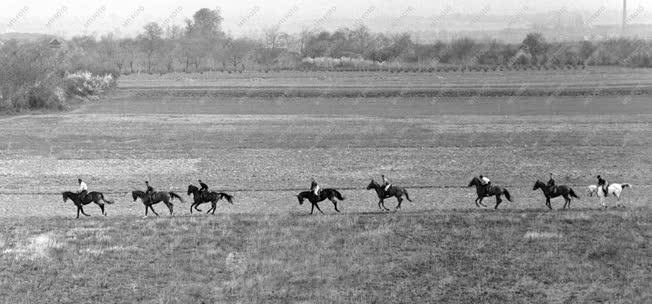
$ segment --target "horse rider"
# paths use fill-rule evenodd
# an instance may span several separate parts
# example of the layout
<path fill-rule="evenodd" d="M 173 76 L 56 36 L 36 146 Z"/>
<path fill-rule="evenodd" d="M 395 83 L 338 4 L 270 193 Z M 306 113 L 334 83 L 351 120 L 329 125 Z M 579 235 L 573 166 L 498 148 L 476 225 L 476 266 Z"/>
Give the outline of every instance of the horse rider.
<path fill-rule="evenodd" d="M 84 182 L 83 182 L 81 178 L 78 178 L 79 189 L 78 190 L 78 197 L 80 198 L 80 202 L 84 200 L 86 198 L 88 191 L 87 184 Z"/>
<path fill-rule="evenodd" d="M 321 189 L 320 187 L 314 179 L 314 177 L 311 181 L 311 190 L 315 196 L 319 197 Z"/>
<path fill-rule="evenodd" d="M 200 197 L 203 197 L 203 194 L 208 192 L 209 187 L 199 179 L 198 181 L 200 186 L 200 190 L 199 191 Z"/>
<path fill-rule="evenodd" d="M 481 175 L 479 175 L 479 179 L 481 184 L 485 189 L 489 187 L 491 184 L 491 183 L 490 179 L 485 176 Z"/>
<path fill-rule="evenodd" d="M 553 178 L 553 173 L 550 173 L 550 178 L 547 184 L 548 188 L 550 193 L 555 193 L 557 188 L 555 182 Z"/>
<path fill-rule="evenodd" d="M 602 187 L 603 193 L 604 193 L 604 197 L 607 197 L 608 195 L 608 182 L 599 175 L 597 175 L 598 183 L 598 187 Z"/>
<path fill-rule="evenodd" d="M 145 193 L 148 197 L 151 203 L 152 200 L 153 202 L 152 194 L 155 192 L 153 187 L 150 185 L 148 181 L 145 181 L 146 187 L 146 191 Z"/>
<path fill-rule="evenodd" d="M 384 192 L 387 193 L 392 185 L 391 184 L 389 180 L 383 175 L 382 174 L 383 186 Z"/>

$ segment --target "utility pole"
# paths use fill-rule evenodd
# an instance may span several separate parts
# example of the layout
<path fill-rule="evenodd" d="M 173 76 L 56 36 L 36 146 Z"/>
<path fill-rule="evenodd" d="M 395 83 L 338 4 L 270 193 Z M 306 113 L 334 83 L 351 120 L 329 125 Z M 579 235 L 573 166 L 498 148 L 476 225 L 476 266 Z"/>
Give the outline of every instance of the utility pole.
<path fill-rule="evenodd" d="M 623 0 L 622 20 L 621 36 L 625 37 L 626 32 L 625 27 L 626 29 L 626 25 L 627 11 L 626 0 Z"/>

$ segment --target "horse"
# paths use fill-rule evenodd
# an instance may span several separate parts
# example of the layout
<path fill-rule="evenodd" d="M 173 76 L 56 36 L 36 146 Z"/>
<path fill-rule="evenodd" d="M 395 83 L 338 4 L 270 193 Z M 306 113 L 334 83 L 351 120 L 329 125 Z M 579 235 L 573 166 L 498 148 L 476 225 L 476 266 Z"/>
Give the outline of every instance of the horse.
<path fill-rule="evenodd" d="M 190 207 L 190 211 L 191 215 L 194 209 L 200 212 L 203 211 L 197 208 L 201 204 L 211 202 L 211 208 L 207 212 L 207 214 L 212 212 L 213 215 L 215 211 L 217 203 L 220 199 L 225 199 L 231 204 L 233 204 L 233 196 L 226 193 L 220 192 L 211 191 L 200 194 L 199 188 L 193 185 L 188 185 L 187 195 L 193 195 L 193 202 Z"/>
<path fill-rule="evenodd" d="M 494 209 L 497 209 L 501 202 L 502 202 L 501 195 L 505 195 L 506 199 L 511 202 L 512 202 L 510 194 L 507 189 L 503 188 L 504 187 L 494 185 L 486 186 L 483 185 L 478 177 L 474 177 L 468 185 L 467 187 L 476 186 L 477 197 L 475 201 L 477 207 L 483 206 L 484 207 L 488 207 L 482 203 L 484 197 L 496 196 L 496 204 Z"/>
<path fill-rule="evenodd" d="M 184 200 L 180 196 L 173 192 L 158 191 L 151 193 L 151 201 L 150 199 L 150 195 L 146 194 L 146 192 L 140 190 L 132 191 L 132 197 L 134 202 L 140 198 L 142 203 L 145 205 L 145 217 L 147 217 L 149 208 L 156 216 L 160 215 L 153 209 L 152 205 L 162 202 L 167 206 L 171 216 L 173 213 L 173 205 L 170 201 L 174 198 L 180 199 L 181 203 L 184 203 Z"/>
<path fill-rule="evenodd" d="M 567 205 L 570 210 L 571 197 L 579 199 L 575 192 L 569 186 L 563 185 L 556 186 L 556 190 L 552 194 L 547 184 L 539 180 L 537 180 L 533 186 L 533 190 L 541 189 L 546 199 L 546 203 L 545 203 L 548 208 L 552 210 L 550 199 L 560 196 L 563 196 L 565 203 L 562 208 L 565 209 Z"/>
<path fill-rule="evenodd" d="M 618 205 L 620 205 L 620 197 L 623 189 L 632 187 L 632 185 L 627 183 L 619 184 L 613 183 L 609 185 L 607 191 L 610 194 L 616 196 Z M 587 195 L 591 196 L 595 195 L 600 198 L 600 202 L 603 208 L 607 208 L 605 201 L 605 197 L 604 193 L 603 188 L 596 185 L 589 185 L 587 188 Z"/>
<path fill-rule="evenodd" d="M 372 179 L 366 189 L 369 190 L 374 189 L 379 199 L 378 205 L 381 210 L 389 211 L 389 209 L 385 207 L 384 203 L 384 199 L 395 197 L 398 201 L 396 208 L 397 211 L 401 208 L 401 204 L 403 200 L 402 197 L 404 194 L 408 201 L 412 202 L 406 189 L 396 186 L 392 185 L 386 192 L 385 190 L 385 186 L 381 185 L 377 183 Z"/>
<path fill-rule="evenodd" d="M 337 201 L 335 198 L 339 199 L 341 201 L 345 200 L 345 198 L 338 190 L 330 188 L 325 188 L 320 191 L 318 196 L 315 195 L 313 191 L 303 191 L 296 195 L 300 206 L 303 204 L 304 199 L 308 199 L 312 205 L 310 213 L 312 216 L 315 206 L 320 213 L 324 214 L 318 206 L 318 202 L 320 202 L 327 199 L 331 201 L 333 204 L 336 212 L 340 212 L 337 206 Z"/>
<path fill-rule="evenodd" d="M 101 208 L 102 214 L 106 216 L 106 213 L 104 207 L 104 202 L 107 204 L 114 204 L 114 202 L 105 198 L 102 192 L 92 192 L 88 193 L 84 198 L 80 200 L 80 193 L 65 191 L 67 192 L 62 192 L 63 202 L 65 202 L 69 199 L 73 201 L 73 202 L 77 208 L 77 217 L 79 219 L 80 213 L 86 216 L 90 216 L 83 211 L 83 206 L 88 204 L 92 202 L 96 204 Z"/>

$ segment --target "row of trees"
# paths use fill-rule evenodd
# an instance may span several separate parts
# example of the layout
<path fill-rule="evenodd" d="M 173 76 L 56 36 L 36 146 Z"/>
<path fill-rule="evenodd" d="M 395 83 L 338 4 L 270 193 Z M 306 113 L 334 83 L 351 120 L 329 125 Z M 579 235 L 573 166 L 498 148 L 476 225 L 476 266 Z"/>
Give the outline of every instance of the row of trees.
<path fill-rule="evenodd" d="M 117 39 L 110 34 L 104 35 L 97 39 L 90 36 L 75 37 L 69 43 L 71 47 L 85 50 L 85 55 L 77 60 L 80 66 L 99 65 L 97 69 L 112 70 L 116 73 L 185 71 L 263 69 L 278 68 L 299 68 L 308 65 L 303 58 L 353 58 L 380 65 L 395 65 L 408 64 L 429 67 L 443 64 L 456 65 L 605 65 L 650 66 L 652 59 L 649 42 L 631 39 L 614 39 L 596 42 L 586 41 L 548 43 L 540 33 L 531 33 L 519 44 L 509 44 L 498 41 L 478 41 L 463 37 L 447 42 L 440 41 L 428 44 L 416 43 L 408 33 L 396 34 L 372 33 L 364 25 L 354 29 L 344 28 L 331 32 L 327 31 L 315 32 L 306 31 L 293 35 L 281 32 L 276 28 L 267 29 L 261 39 L 229 37 L 222 29 L 222 18 L 220 11 L 203 8 L 196 12 L 183 26 L 166 24 L 148 23 L 136 38 Z"/>
<path fill-rule="evenodd" d="M 650 59 L 652 59 L 651 44 L 645 40 L 623 39 L 613 39 L 596 42 L 589 41 L 548 43 L 540 33 L 529 33 L 520 44 L 508 44 L 497 41 L 478 41 L 463 37 L 447 42 L 439 41 L 432 44 L 416 44 L 407 33 L 389 36 L 382 34 L 370 34 L 365 27 L 354 30 L 342 29 L 333 33 L 323 32 L 315 34 L 304 33 L 304 44 L 302 50 L 302 57 L 331 57 L 335 58 L 346 57 L 367 59 L 378 62 L 391 61 L 401 63 L 417 63 L 422 66 L 431 66 L 443 64 L 475 66 L 480 65 L 494 66 L 499 65 L 605 65 L 650 66 Z"/>

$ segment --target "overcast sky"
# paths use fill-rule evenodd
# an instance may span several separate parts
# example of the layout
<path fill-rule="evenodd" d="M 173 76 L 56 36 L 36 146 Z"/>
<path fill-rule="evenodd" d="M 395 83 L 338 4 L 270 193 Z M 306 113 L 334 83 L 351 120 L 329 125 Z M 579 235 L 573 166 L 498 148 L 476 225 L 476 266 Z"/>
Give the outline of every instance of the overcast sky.
<path fill-rule="evenodd" d="M 214 1 L 184 0 L 174 0 L 144 1 L 140 0 L 120 1 L 92 1 L 88 0 L 18 1 L 2 0 L 0 11 L 0 32 L 35 32 L 55 34 L 68 37 L 84 33 L 102 34 L 108 32 L 115 32 L 121 35 L 134 35 L 146 22 L 155 21 L 161 23 L 180 24 L 200 7 L 221 8 L 224 19 L 224 30 L 234 35 L 239 35 L 261 28 L 279 24 L 285 31 L 300 32 L 299 26 L 311 27 L 322 19 L 350 19 L 364 21 L 364 19 L 381 17 L 408 18 L 417 16 L 426 17 L 435 17 L 445 12 L 450 15 L 456 13 L 498 15 L 513 15 L 525 10 L 529 13 L 556 11 L 564 8 L 569 11 L 580 10 L 590 12 L 599 11 L 603 5 L 608 10 L 616 11 L 621 9 L 623 0 L 497 0 L 493 1 L 479 0 L 450 0 L 444 1 L 422 0 L 331 0 L 324 1 L 263 0 Z M 628 0 L 629 12 L 640 10 L 633 22 L 646 23 L 652 14 L 652 0 Z"/>

